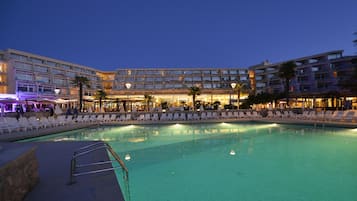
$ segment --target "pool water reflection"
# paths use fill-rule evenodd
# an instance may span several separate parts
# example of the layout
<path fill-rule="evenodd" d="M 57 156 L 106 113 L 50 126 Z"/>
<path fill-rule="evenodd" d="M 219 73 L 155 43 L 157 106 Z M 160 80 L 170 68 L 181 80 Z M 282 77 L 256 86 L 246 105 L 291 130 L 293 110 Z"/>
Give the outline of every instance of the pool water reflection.
<path fill-rule="evenodd" d="M 194 201 L 221 200 L 229 201 L 244 200 L 273 200 L 277 201 L 318 200 L 354 200 L 357 187 L 357 161 L 355 157 L 357 153 L 357 132 L 352 129 L 332 128 L 333 127 L 317 128 L 306 126 L 251 123 L 205 123 L 200 124 L 142 125 L 117 126 L 90 128 L 32 139 L 37 141 L 48 140 L 107 140 L 120 156 L 124 159 L 130 173 L 130 196 L 132 201 L 151 201 L 170 200 L 175 201 L 190 200 Z M 121 171 L 117 171 L 118 179 L 121 178 Z"/>

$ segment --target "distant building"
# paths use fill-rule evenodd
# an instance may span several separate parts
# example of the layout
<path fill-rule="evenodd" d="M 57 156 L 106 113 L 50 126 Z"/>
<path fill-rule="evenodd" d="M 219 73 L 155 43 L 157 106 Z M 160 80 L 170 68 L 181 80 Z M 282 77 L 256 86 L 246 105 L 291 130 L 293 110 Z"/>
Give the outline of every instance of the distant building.
<path fill-rule="evenodd" d="M 351 61 L 357 58 L 357 56 L 349 56 L 345 57 L 342 55 L 343 51 L 341 50 L 337 50 L 300 58 L 287 60 L 296 62 L 295 76 L 291 81 L 290 88 L 289 90 L 292 97 L 299 98 L 311 98 L 310 105 L 315 104 L 314 106 L 321 106 L 322 108 L 323 101 L 333 101 L 332 99 L 328 100 L 321 100 L 325 98 L 332 98 L 333 94 L 337 97 L 355 96 L 347 89 L 343 89 L 340 85 L 340 81 L 346 79 L 352 75 L 354 66 Z M 256 94 L 262 92 L 273 93 L 280 93 L 284 91 L 284 84 L 282 79 L 278 75 L 280 66 L 287 61 L 276 63 L 270 63 L 265 61 L 261 64 L 249 67 L 249 71 L 254 72 L 252 79 L 254 83 L 252 86 Z M 338 105 L 343 103 L 334 103 Z M 330 103 L 326 105 L 334 105 Z"/>

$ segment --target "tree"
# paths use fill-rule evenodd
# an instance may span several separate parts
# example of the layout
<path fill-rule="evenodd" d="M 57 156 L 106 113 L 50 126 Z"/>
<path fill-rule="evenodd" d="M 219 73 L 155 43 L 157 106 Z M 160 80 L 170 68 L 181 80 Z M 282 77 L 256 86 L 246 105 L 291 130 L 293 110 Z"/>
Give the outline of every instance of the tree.
<path fill-rule="evenodd" d="M 149 113 L 150 110 L 150 104 L 152 101 L 154 97 L 148 94 L 144 94 L 145 104 L 146 102 L 146 108 Z"/>
<path fill-rule="evenodd" d="M 290 81 L 294 76 L 295 78 L 295 69 L 297 66 L 295 62 L 294 61 L 291 61 L 284 63 L 280 66 L 279 73 L 279 77 L 285 81 L 285 95 L 287 104 L 289 107 L 289 95 L 290 85 Z"/>
<path fill-rule="evenodd" d="M 241 91 L 245 89 L 245 83 L 243 83 L 237 82 L 239 83 L 235 83 L 235 85 L 233 89 L 236 93 L 237 91 L 237 109 L 241 108 L 240 107 L 240 97 Z"/>
<path fill-rule="evenodd" d="M 106 99 L 107 95 L 107 93 L 106 92 L 102 90 L 98 90 L 95 95 L 95 98 L 99 100 L 99 109 L 100 113 L 102 110 L 102 100 L 105 99 Z"/>
<path fill-rule="evenodd" d="M 200 88 L 196 86 L 193 86 L 189 88 L 189 93 L 188 95 L 192 96 L 193 102 L 193 108 L 195 112 L 196 110 L 196 104 L 195 106 L 196 100 L 196 96 L 200 95 L 201 90 Z"/>
<path fill-rule="evenodd" d="M 83 98 L 83 86 L 85 86 L 89 88 L 90 88 L 90 82 L 88 78 L 87 77 L 79 76 L 76 75 L 74 79 L 73 81 L 72 79 L 72 84 L 76 86 L 77 87 L 79 87 L 79 111 L 82 112 Z"/>

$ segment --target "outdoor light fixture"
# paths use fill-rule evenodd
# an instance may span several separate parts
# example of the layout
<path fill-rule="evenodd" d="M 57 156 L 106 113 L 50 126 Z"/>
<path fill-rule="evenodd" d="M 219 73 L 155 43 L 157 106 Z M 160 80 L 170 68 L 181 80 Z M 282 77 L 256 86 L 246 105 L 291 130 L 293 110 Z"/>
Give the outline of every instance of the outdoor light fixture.
<path fill-rule="evenodd" d="M 130 159 L 131 161 L 131 156 L 128 154 L 125 155 L 125 160 L 129 161 Z"/>
<path fill-rule="evenodd" d="M 132 88 L 131 87 L 131 83 L 125 83 L 125 87 L 128 89 Z"/>
<path fill-rule="evenodd" d="M 236 88 L 237 84 L 237 83 L 234 82 L 230 84 L 233 90 Z M 231 101 L 231 95 L 230 98 L 230 104 L 232 104 Z"/>
<path fill-rule="evenodd" d="M 125 83 L 125 87 L 129 90 L 131 87 L 131 83 Z M 129 93 L 127 93 L 127 98 L 129 101 Z M 132 111 L 132 103 L 130 106 L 130 111 Z M 129 109 L 126 109 L 126 113 L 128 110 Z"/>
<path fill-rule="evenodd" d="M 237 83 L 233 83 L 235 82 L 231 83 L 231 87 L 234 89 L 237 85 Z"/>
<path fill-rule="evenodd" d="M 236 153 L 234 150 L 231 150 L 229 154 L 233 156 L 237 154 Z"/>
<path fill-rule="evenodd" d="M 55 88 L 54 91 L 57 96 L 59 94 L 61 90 L 59 88 Z"/>

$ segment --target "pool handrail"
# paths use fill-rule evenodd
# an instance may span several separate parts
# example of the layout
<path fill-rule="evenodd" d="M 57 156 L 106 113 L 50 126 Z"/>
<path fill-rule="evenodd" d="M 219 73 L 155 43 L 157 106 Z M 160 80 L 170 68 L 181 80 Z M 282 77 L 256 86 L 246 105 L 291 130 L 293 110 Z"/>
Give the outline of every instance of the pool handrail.
<path fill-rule="evenodd" d="M 69 185 L 76 183 L 75 179 L 74 178 L 78 176 L 93 174 L 108 171 L 110 171 L 121 167 L 125 174 L 123 176 L 124 180 L 128 183 L 129 176 L 129 172 L 125 164 L 118 155 L 107 142 L 97 142 L 92 144 L 91 144 L 81 147 L 75 151 L 73 155 L 71 160 L 70 171 L 70 178 L 68 184 Z M 110 160 L 106 161 L 96 162 L 85 164 L 77 164 L 77 158 L 88 154 L 95 151 L 99 150 L 101 149 L 105 149 L 110 152 L 113 157 L 116 160 Z M 119 166 L 110 168 L 106 168 L 94 170 L 78 173 L 76 173 L 76 168 L 92 166 L 97 165 L 101 165 L 111 163 L 115 161 L 121 166 Z"/>

